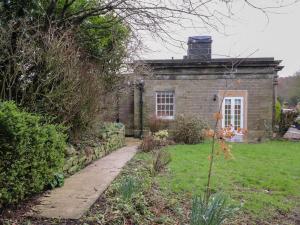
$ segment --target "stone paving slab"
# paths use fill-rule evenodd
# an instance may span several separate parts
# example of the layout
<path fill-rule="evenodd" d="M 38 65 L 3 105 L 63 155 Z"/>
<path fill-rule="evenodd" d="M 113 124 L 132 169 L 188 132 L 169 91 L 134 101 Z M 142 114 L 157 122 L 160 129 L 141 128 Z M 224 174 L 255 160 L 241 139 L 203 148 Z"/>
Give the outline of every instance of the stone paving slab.
<path fill-rule="evenodd" d="M 74 219 L 78 219 L 85 214 L 92 205 L 107 188 L 120 172 L 122 168 L 135 154 L 137 150 L 137 146 L 133 145 L 133 146 L 124 147 L 94 162 L 79 172 L 66 179 L 63 187 L 55 189 L 44 195 L 38 200 L 39 204 L 33 207 L 30 216 L 38 217 L 51 218 Z"/>

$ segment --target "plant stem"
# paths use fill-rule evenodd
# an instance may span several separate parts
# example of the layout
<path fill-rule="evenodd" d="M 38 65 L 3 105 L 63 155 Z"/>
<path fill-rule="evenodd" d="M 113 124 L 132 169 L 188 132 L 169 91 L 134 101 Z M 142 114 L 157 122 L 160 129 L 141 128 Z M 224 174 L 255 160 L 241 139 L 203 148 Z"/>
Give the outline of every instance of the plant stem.
<path fill-rule="evenodd" d="M 206 191 L 205 197 L 206 199 L 206 203 L 207 205 L 211 194 L 211 187 L 210 189 L 211 181 L 211 177 L 213 164 L 214 158 L 215 145 L 216 131 L 217 133 L 218 122 L 219 120 L 217 119 L 215 124 L 214 131 L 212 139 L 211 154 L 210 162 L 209 167 L 208 177 Z"/>

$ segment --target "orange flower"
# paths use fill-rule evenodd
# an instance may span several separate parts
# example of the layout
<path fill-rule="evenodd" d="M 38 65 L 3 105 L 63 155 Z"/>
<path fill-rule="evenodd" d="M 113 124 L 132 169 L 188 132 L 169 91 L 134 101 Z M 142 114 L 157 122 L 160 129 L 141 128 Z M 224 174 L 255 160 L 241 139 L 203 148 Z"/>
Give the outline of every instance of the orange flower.
<path fill-rule="evenodd" d="M 214 130 L 210 129 L 209 130 L 205 130 L 207 131 L 205 132 L 207 137 L 213 137 L 214 135 Z"/>
<path fill-rule="evenodd" d="M 224 158 L 227 159 L 232 159 L 233 157 L 231 151 L 232 146 L 227 144 L 224 140 L 219 140 L 219 142 L 220 148 L 224 155 Z"/>

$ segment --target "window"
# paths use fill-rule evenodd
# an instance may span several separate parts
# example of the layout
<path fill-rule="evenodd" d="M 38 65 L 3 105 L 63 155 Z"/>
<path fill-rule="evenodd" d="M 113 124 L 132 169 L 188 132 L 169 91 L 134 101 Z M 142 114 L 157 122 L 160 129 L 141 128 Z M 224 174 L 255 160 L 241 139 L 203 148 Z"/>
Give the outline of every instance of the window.
<path fill-rule="evenodd" d="M 173 91 L 159 91 L 157 92 L 156 93 L 156 116 L 160 118 L 167 119 L 174 119 L 175 105 L 175 96 Z"/>

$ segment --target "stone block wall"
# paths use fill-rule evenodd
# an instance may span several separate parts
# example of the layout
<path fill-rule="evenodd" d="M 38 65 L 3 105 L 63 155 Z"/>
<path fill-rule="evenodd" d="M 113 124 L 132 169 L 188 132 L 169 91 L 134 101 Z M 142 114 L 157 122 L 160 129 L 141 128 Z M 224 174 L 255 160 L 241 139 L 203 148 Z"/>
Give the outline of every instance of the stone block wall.
<path fill-rule="evenodd" d="M 273 85 L 274 75 L 274 71 L 269 68 L 258 69 L 252 68 L 241 68 L 233 77 L 226 77 L 221 69 L 217 70 L 210 69 L 193 71 L 186 69 L 177 70 L 164 69 L 162 73 L 160 69 L 156 71 L 156 76 L 145 80 L 145 91 L 143 95 L 144 107 L 144 117 L 145 130 L 147 130 L 147 123 L 150 117 L 155 115 L 155 95 L 157 91 L 174 91 L 175 95 L 175 117 L 181 114 L 184 115 L 197 117 L 207 122 L 213 127 L 214 122 L 213 113 L 217 112 L 222 98 L 221 93 L 229 89 L 231 94 L 242 92 L 246 106 L 244 112 L 246 128 L 248 130 L 248 134 L 246 138 L 250 141 L 255 141 L 270 137 L 272 133 L 273 107 L 274 101 L 274 90 Z M 135 90 L 135 95 L 134 126 L 137 135 L 140 127 L 139 120 L 138 90 Z M 214 95 L 218 96 L 214 102 Z"/>
<path fill-rule="evenodd" d="M 64 163 L 63 171 L 65 176 L 69 176 L 75 173 L 89 164 L 93 161 L 103 157 L 108 154 L 117 149 L 125 145 L 125 129 L 124 125 L 115 123 L 107 123 L 104 128 L 100 133 L 102 139 L 101 144 L 92 147 L 88 146 L 79 151 L 72 146 L 68 146 L 66 150 L 65 165 Z"/>

